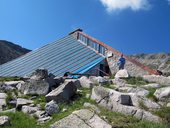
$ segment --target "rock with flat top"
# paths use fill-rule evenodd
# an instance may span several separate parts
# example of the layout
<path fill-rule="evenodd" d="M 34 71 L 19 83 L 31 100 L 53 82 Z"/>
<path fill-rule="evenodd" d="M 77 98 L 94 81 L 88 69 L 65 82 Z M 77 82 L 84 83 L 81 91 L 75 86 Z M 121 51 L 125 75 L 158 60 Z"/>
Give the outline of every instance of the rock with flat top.
<path fill-rule="evenodd" d="M 118 78 L 114 78 L 116 79 L 112 79 L 112 83 L 116 85 L 118 87 L 125 87 L 127 84 L 126 80 L 125 80 Z"/>
<path fill-rule="evenodd" d="M 110 81 L 107 79 L 103 77 L 99 76 L 90 76 L 89 78 L 90 82 L 91 80 L 94 84 L 102 86 L 110 84 Z"/>
<path fill-rule="evenodd" d="M 104 107 L 110 110 L 115 112 L 119 112 L 128 115 L 130 115 L 142 120 L 146 119 L 150 121 L 156 122 L 160 122 L 162 120 L 157 116 L 156 116 L 151 113 L 141 109 L 138 106 L 138 101 L 139 99 L 137 95 L 136 97 L 138 98 L 134 99 L 134 93 L 121 93 L 111 89 L 106 88 L 99 86 L 101 87 L 96 86 L 98 87 L 94 87 L 92 91 L 91 99 L 95 100 L 98 104 L 99 105 Z M 145 102 L 150 105 L 148 105 L 146 106 L 154 107 L 156 104 L 149 102 Z"/>
<path fill-rule="evenodd" d="M 38 111 L 40 109 L 37 107 L 33 107 L 24 105 L 23 107 L 22 105 L 22 111 L 23 113 L 32 114 Z"/>
<path fill-rule="evenodd" d="M 129 74 L 127 70 L 125 69 L 121 70 L 120 70 L 116 73 L 115 78 L 128 78 L 129 76 Z"/>
<path fill-rule="evenodd" d="M 68 82 L 65 82 L 57 88 L 49 93 L 45 96 L 46 98 L 46 100 L 47 102 L 53 100 L 57 102 L 57 103 L 67 101 L 69 101 L 72 96 L 75 95 L 76 91 L 77 91 L 77 87 L 75 85 L 72 81 Z"/>
<path fill-rule="evenodd" d="M 30 94 L 33 95 L 46 95 L 49 91 L 49 85 L 46 81 L 42 80 L 31 80 L 27 82 L 26 82 L 24 86 L 23 84 L 23 89 L 21 91 L 26 95 Z"/>
<path fill-rule="evenodd" d="M 129 93 L 134 93 L 139 96 L 143 96 L 143 97 L 148 95 L 149 93 L 149 91 L 139 87 L 135 88 L 130 88 L 126 91 Z"/>
<path fill-rule="evenodd" d="M 20 98 L 18 98 L 16 102 L 16 108 L 20 108 L 25 105 L 28 105 L 33 103 L 33 101 L 31 100 Z"/>
<path fill-rule="evenodd" d="M 170 98 L 170 87 L 165 87 L 163 88 L 157 89 L 154 94 L 156 97 L 157 98 L 160 100 L 167 98 Z"/>
<path fill-rule="evenodd" d="M 166 85 L 170 85 L 170 78 L 168 77 L 156 75 L 144 75 L 143 78 L 144 80 L 148 80 L 147 81 L 156 83 Z"/>
<path fill-rule="evenodd" d="M 86 76 L 83 76 L 79 79 L 81 87 L 86 88 L 91 88 L 96 85 L 96 84 L 91 81 L 90 82 L 90 78 L 89 80 Z"/>
<path fill-rule="evenodd" d="M 3 83 L 7 86 L 15 87 L 15 89 L 17 85 L 20 84 L 24 83 L 24 81 L 7 81 L 9 82 L 5 82 Z"/>
<path fill-rule="evenodd" d="M 51 128 L 112 128 L 112 126 L 108 124 L 108 123 L 103 120 L 97 115 L 93 112 L 89 110 L 85 109 L 80 109 L 82 110 L 75 111 L 70 115 L 66 117 L 61 120 L 60 120 L 52 125 L 51 124 Z"/>

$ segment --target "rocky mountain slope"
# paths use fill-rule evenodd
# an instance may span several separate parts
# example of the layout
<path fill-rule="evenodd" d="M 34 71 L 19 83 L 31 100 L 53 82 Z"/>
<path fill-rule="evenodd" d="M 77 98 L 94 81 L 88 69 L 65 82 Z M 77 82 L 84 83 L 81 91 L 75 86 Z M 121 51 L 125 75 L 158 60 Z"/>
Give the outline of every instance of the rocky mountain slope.
<path fill-rule="evenodd" d="M 137 60 L 143 64 L 144 64 L 154 69 L 157 69 L 161 71 L 165 74 L 170 74 L 170 54 L 168 53 L 159 53 L 155 54 L 141 54 L 131 55 L 130 57 Z"/>
<path fill-rule="evenodd" d="M 20 46 L 4 40 L 0 40 L 0 64 L 2 64 L 12 60 L 16 58 L 29 52 L 30 52 L 30 50 L 23 48 Z"/>
<path fill-rule="evenodd" d="M 5 78 L 0 78 L 0 127 L 11 128 L 170 128 L 170 77 L 149 75 L 146 75 L 142 77 L 118 77 L 112 78 L 108 77 L 92 76 L 89 77 L 83 76 L 77 79 L 68 79 L 65 77 L 55 77 L 50 75 L 47 70 L 41 69 L 37 69 L 28 79 L 14 77 L 9 79 Z M 18 81 L 10 81 L 12 80 L 20 80 Z"/>

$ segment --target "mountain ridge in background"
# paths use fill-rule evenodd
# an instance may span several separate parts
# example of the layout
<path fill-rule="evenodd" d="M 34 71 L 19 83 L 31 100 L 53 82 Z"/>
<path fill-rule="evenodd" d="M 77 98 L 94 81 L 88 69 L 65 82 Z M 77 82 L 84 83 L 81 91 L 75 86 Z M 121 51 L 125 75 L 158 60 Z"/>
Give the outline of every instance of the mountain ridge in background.
<path fill-rule="evenodd" d="M 165 75 L 166 75 L 170 74 L 170 53 L 158 53 L 148 54 L 142 53 L 140 54 L 130 55 L 130 57 L 138 61 L 143 64 L 148 66 L 154 69 L 162 71 Z"/>
<path fill-rule="evenodd" d="M 29 50 L 13 43 L 5 40 L 0 40 L 0 65 L 12 60 L 17 58 L 31 51 L 32 50 Z"/>

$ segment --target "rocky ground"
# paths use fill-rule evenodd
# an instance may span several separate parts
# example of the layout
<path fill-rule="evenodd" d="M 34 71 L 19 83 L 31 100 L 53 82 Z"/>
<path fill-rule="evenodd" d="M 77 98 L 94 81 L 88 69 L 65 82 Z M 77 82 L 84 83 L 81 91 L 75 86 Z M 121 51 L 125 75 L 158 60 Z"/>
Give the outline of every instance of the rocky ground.
<path fill-rule="evenodd" d="M 151 75 L 143 76 L 143 78 L 135 77 L 129 77 L 125 70 L 125 74 L 119 73 L 114 77 L 101 77 L 91 76 L 88 78 L 84 76 L 78 79 L 73 79 L 57 78 L 51 74 L 46 70 L 39 69 L 32 74 L 29 78 L 0 78 L 0 127 L 11 128 L 137 128 L 170 128 L 170 77 L 158 76 Z M 17 81 L 10 81 L 15 80 Z"/>

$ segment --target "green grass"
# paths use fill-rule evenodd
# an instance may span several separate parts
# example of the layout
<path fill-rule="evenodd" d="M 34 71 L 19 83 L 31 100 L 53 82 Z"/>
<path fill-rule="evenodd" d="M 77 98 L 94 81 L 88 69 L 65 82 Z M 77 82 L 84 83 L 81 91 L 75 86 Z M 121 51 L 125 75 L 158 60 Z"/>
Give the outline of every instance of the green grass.
<path fill-rule="evenodd" d="M 155 88 L 150 88 L 148 89 L 149 93 L 146 97 L 150 99 L 155 102 L 158 102 L 158 100 L 154 95 L 154 94 L 156 90 Z"/>
<path fill-rule="evenodd" d="M 35 94 L 37 95 L 33 94 L 35 95 L 30 94 L 28 95 L 24 95 L 19 97 L 19 98 L 30 99 L 35 96 L 35 98 L 31 100 L 35 101 L 33 102 L 35 105 L 40 104 L 41 107 L 44 111 L 46 102 L 45 97 L 46 96 L 40 95 L 39 95 Z"/>
<path fill-rule="evenodd" d="M 164 124 L 158 123 L 154 123 L 146 121 L 141 121 L 137 123 L 135 123 L 132 125 L 128 126 L 128 128 L 169 128 Z"/>
<path fill-rule="evenodd" d="M 115 78 L 115 74 L 114 74 L 110 76 L 109 79 L 114 79 Z"/>
<path fill-rule="evenodd" d="M 17 112 L 15 113 L 10 113 L 0 114 L 2 117 L 2 115 L 6 115 L 10 117 L 11 121 L 11 126 L 6 126 L 3 128 L 36 128 L 37 127 L 36 124 L 36 120 L 33 118 L 32 118 L 25 114 L 21 112 Z"/>
<path fill-rule="evenodd" d="M 114 127 L 117 128 L 168 128 L 165 124 L 159 123 L 155 123 L 147 121 L 142 121 L 134 117 L 125 115 L 120 113 L 114 112 L 112 112 L 102 107 L 99 107 L 101 111 L 101 113 L 99 114 L 101 117 L 105 117 L 105 121 L 106 119 L 109 123 L 110 124 Z"/>
<path fill-rule="evenodd" d="M 158 102 L 158 98 L 157 100 L 156 96 L 154 96 L 154 94 L 157 89 L 155 88 L 148 88 L 147 91 L 148 89 L 149 93 L 146 97 L 154 101 L 154 102 Z M 161 85 L 162 86 L 159 88 L 163 88 L 169 86 L 167 85 Z"/>
<path fill-rule="evenodd" d="M 7 105 L 7 109 L 10 109 L 14 107 L 15 106 L 13 106 L 10 104 L 8 103 L 12 100 L 14 100 L 14 99 L 13 95 L 18 96 L 18 92 L 15 88 L 14 90 L 8 91 L 6 91 L 7 96 L 6 101 Z"/>
<path fill-rule="evenodd" d="M 127 81 L 128 84 L 139 86 L 148 84 L 149 82 L 145 80 L 144 81 L 142 77 L 131 77 L 127 78 L 122 78 Z"/>
<path fill-rule="evenodd" d="M 9 103 L 12 99 L 13 101 L 13 98 L 12 93 L 8 91 L 7 94 L 6 102 L 7 104 L 7 108 L 10 109 L 14 107 L 9 104 Z"/>
<path fill-rule="evenodd" d="M 155 114 L 162 118 L 165 123 L 170 127 L 170 107 L 169 107 L 164 106 L 159 109 L 160 110 L 155 111 Z"/>
<path fill-rule="evenodd" d="M 139 102 L 138 100 L 139 106 L 139 108 L 144 109 L 144 110 L 148 111 L 149 109 L 144 103 L 141 99 Z"/>
<path fill-rule="evenodd" d="M 11 81 L 18 81 L 22 79 L 18 77 L 17 77 L 0 77 L 0 82 Z"/>
<path fill-rule="evenodd" d="M 40 104 L 41 107 L 44 111 L 45 109 L 46 101 L 45 96 L 41 95 L 39 96 L 38 96 L 34 99 L 33 100 L 35 105 Z"/>

